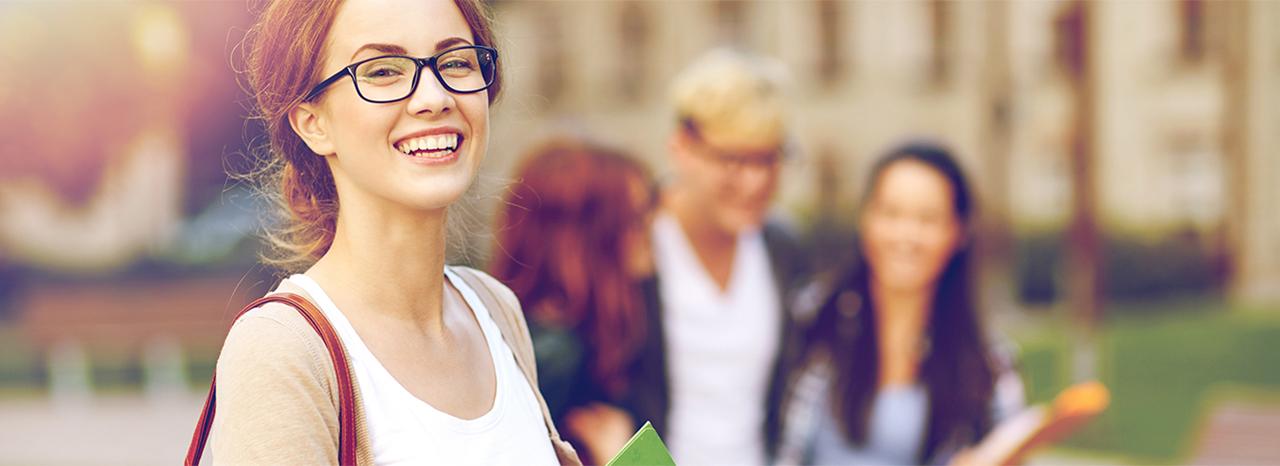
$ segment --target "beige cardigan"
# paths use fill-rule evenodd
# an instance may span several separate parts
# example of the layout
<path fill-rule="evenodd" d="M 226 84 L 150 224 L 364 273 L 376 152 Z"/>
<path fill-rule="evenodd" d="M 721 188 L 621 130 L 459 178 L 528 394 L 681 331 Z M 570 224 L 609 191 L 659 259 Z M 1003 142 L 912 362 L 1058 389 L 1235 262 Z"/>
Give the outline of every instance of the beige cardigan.
<path fill-rule="evenodd" d="M 216 413 L 210 438 L 210 446 L 214 464 L 240 464 L 302 465 L 335 464 L 338 457 L 338 396 L 335 372 L 323 342 L 298 311 L 283 303 L 269 303 L 234 324 L 225 341 L 216 368 Z M 561 465 L 581 466 L 581 462 L 572 446 L 559 437 L 537 385 L 533 349 L 525 321 L 514 293 L 491 276 L 466 267 L 451 267 L 482 299 L 533 388 L 542 409 L 552 444 Z M 369 445 L 369 432 L 362 403 L 355 405 L 357 432 L 357 465 L 374 465 Z M 310 298 L 302 289 L 284 282 L 279 290 Z M 358 384 L 353 384 L 357 401 L 360 397 Z"/>

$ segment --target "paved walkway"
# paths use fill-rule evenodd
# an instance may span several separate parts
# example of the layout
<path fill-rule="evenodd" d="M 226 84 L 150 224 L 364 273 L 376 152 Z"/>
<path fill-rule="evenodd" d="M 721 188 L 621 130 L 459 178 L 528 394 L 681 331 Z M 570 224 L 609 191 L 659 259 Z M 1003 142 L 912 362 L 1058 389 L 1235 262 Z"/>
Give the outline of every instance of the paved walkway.
<path fill-rule="evenodd" d="M 0 399 L 0 466 L 74 466 L 83 465 L 106 466 L 140 466 L 181 464 L 203 399 L 204 393 L 192 393 L 180 397 L 154 401 L 148 400 L 140 395 L 100 396 L 81 404 L 71 403 L 56 405 L 47 399 Z M 1066 465 L 1074 466 L 1106 464 L 1110 462 L 1096 458 L 1072 456 L 1050 451 L 1032 457 L 1027 464 L 1031 466 Z"/>
<path fill-rule="evenodd" d="M 56 404 L 44 398 L 0 400 L 0 465 L 135 465 L 139 466 L 180 464 L 185 454 L 204 395 L 194 393 L 166 399 L 148 400 L 139 395 L 100 396 L 85 401 Z"/>

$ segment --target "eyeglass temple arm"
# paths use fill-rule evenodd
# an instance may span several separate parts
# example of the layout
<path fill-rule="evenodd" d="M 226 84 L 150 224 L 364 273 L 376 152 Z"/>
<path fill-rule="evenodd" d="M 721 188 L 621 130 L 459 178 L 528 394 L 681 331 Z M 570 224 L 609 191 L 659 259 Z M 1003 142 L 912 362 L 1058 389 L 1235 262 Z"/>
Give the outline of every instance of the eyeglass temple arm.
<path fill-rule="evenodd" d="M 327 87 L 348 74 L 352 74 L 352 79 L 355 79 L 352 70 L 354 65 L 345 68 L 331 76 L 314 87 L 306 96 L 303 100 L 303 102 L 310 102 L 320 95 Z"/>

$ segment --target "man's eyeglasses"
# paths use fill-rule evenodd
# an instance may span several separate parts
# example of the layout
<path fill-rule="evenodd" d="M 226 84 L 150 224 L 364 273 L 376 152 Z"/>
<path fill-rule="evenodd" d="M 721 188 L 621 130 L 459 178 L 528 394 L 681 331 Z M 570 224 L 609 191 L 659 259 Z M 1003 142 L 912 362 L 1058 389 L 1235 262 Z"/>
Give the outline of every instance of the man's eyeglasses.
<path fill-rule="evenodd" d="M 490 47 L 474 45 L 454 48 L 426 58 L 392 55 L 375 57 L 351 64 L 314 87 L 305 97 L 304 102 L 312 101 L 324 92 L 326 88 L 344 77 L 350 76 L 360 98 L 372 103 L 390 103 L 406 99 L 415 92 L 423 67 L 429 68 L 446 90 L 459 94 L 475 93 L 486 89 L 492 85 L 496 75 L 498 52 Z"/>
<path fill-rule="evenodd" d="M 692 122 L 686 120 L 683 125 L 687 135 L 700 146 L 700 150 L 696 151 L 699 155 L 721 167 L 728 172 L 737 173 L 749 167 L 771 170 L 777 169 L 785 162 L 791 159 L 792 150 L 789 143 L 784 143 L 776 149 L 761 153 L 750 155 L 727 151 L 712 146 L 703 139 L 699 130 Z"/>
<path fill-rule="evenodd" d="M 703 156 L 732 173 L 740 172 L 749 167 L 767 170 L 774 170 L 781 166 L 788 158 L 783 151 L 779 150 L 766 154 L 749 156 L 717 150 L 704 145 L 704 151 Z"/>

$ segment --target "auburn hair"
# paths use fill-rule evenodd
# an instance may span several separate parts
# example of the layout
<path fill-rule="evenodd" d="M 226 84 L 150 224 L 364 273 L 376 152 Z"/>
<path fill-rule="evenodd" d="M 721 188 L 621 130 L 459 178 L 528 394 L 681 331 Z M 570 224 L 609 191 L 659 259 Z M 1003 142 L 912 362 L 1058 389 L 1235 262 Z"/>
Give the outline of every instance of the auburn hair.
<path fill-rule="evenodd" d="M 623 393 L 629 385 L 628 370 L 645 339 L 645 303 L 638 280 L 628 271 L 626 238 L 638 228 L 645 232 L 645 222 L 653 206 L 635 202 L 636 182 L 649 188 L 649 173 L 642 165 L 612 148 L 576 139 L 563 138 L 544 143 L 523 160 L 498 217 L 497 244 L 489 271 L 515 291 L 531 321 L 568 328 L 581 337 L 588 347 L 587 364 L 595 381 L 613 396 Z"/>
<path fill-rule="evenodd" d="M 333 241 L 339 204 L 332 174 L 325 160 L 314 153 L 293 130 L 288 120 L 289 113 L 302 102 L 307 93 L 324 78 L 322 66 L 327 36 L 343 0 L 269 0 L 257 5 L 258 19 L 246 34 L 240 50 L 243 67 L 241 72 L 247 82 L 252 99 L 252 118 L 262 121 L 267 137 L 267 144 L 252 149 L 260 164 L 248 176 L 273 205 L 276 218 L 264 232 L 268 245 L 262 255 L 263 261 L 287 273 L 304 270 L 326 253 Z M 480 0 L 454 0 L 473 35 L 474 44 L 496 47 L 489 12 Z M 492 85 L 487 91 L 490 104 L 495 101 L 501 90 L 502 76 L 500 63 Z"/>

